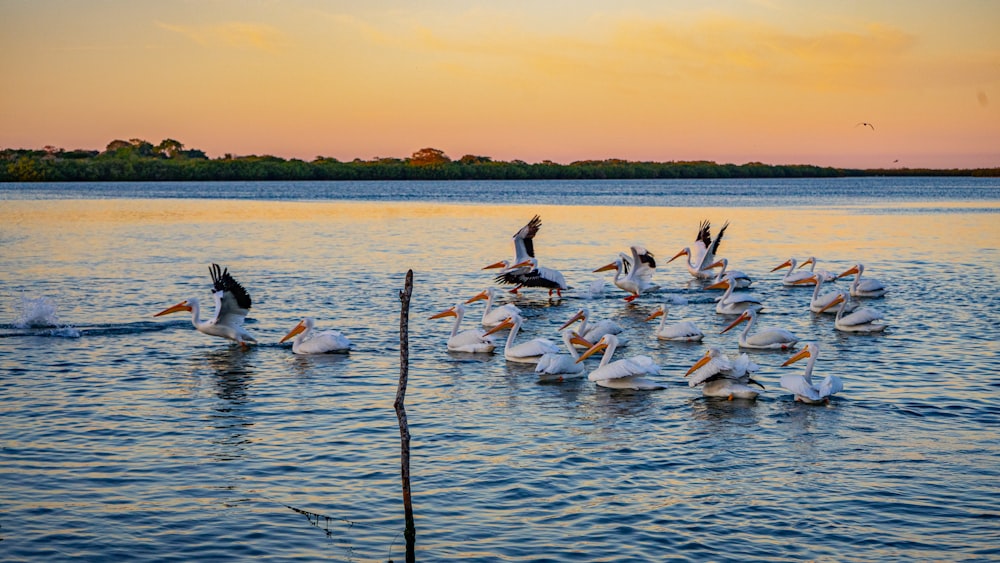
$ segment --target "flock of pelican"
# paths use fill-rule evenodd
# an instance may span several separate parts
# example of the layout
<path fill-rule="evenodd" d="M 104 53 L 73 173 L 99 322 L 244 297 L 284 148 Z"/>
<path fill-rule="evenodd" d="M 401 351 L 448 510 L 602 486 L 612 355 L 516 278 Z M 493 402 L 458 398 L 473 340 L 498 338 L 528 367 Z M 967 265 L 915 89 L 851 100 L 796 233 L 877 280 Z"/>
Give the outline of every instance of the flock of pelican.
<path fill-rule="evenodd" d="M 473 354 L 492 354 L 497 349 L 497 332 L 508 331 L 502 354 L 508 362 L 533 365 L 539 378 L 560 380 L 585 376 L 601 387 L 642 390 L 662 389 L 666 386 L 654 379 L 662 369 L 650 357 L 642 354 L 615 359 L 616 352 L 629 346 L 623 328 L 612 320 L 593 319 L 585 307 L 578 311 L 558 328 L 561 346 L 545 338 L 517 339 L 526 321 L 522 310 L 514 304 L 497 302 L 503 291 L 492 286 L 429 317 L 433 319 L 455 317 L 446 345 L 448 351 Z M 693 246 L 683 248 L 668 263 L 684 255 L 690 276 L 708 282 L 706 289 L 726 290 L 716 303 L 717 314 L 737 316 L 720 334 L 746 323 L 738 339 L 739 354 L 731 357 L 715 346 L 685 372 L 690 387 L 701 387 L 703 396 L 755 400 L 763 386 L 752 378 L 759 368 L 743 350 L 794 350 L 800 339 L 791 332 L 779 327 L 756 327 L 757 317 L 764 304 L 747 291 L 754 281 L 743 272 L 728 269 L 728 259 L 715 257 L 728 225 L 727 221 L 713 239 L 709 221 L 702 221 Z M 816 269 L 817 260 L 812 256 L 799 265 L 793 257 L 771 270 L 789 269 L 781 283 L 788 286 L 814 286 L 809 308 L 815 314 L 835 314 L 835 330 L 847 332 L 879 332 L 885 329 L 880 310 L 858 304 L 856 299 L 882 297 L 888 289 L 879 281 L 863 275 L 865 266 L 857 264 L 839 275 Z M 154 315 L 158 317 L 178 312 L 190 312 L 194 329 L 208 335 L 229 339 L 245 347 L 258 341 L 242 327 L 252 305 L 249 293 L 227 270 L 213 263 L 209 268 L 215 309 L 213 317 L 202 321 L 199 300 L 191 297 Z M 569 287 L 560 271 L 539 265 L 534 250 L 534 239 L 542 225 L 537 215 L 513 235 L 514 259 L 495 262 L 482 269 L 502 269 L 493 280 L 515 294 L 526 288 L 540 288 L 558 296 Z M 632 246 L 629 253 L 622 252 L 614 261 L 593 271 L 615 271 L 613 284 L 627 293 L 627 303 L 661 289 L 652 279 L 656 266 L 654 255 L 642 246 Z M 820 351 L 816 343 L 810 342 L 781 365 L 786 366 L 808 358 L 804 373 L 783 375 L 780 386 L 794 395 L 796 401 L 819 405 L 844 388 L 839 376 L 829 375 L 816 385 L 811 376 Z M 305 317 L 280 340 L 281 344 L 293 338 L 292 351 L 296 354 L 346 353 L 351 349 L 350 340 L 338 331 L 314 331 L 315 320 Z M 663 317 L 652 329 L 656 339 L 667 341 L 701 342 L 705 334 L 691 321 L 667 322 L 669 308 L 663 303 L 644 319 L 648 321 Z M 479 328 L 461 329 L 469 304 L 486 301 Z M 821 291 L 822 285 L 853 274 L 849 290 Z M 599 364 L 588 371 L 584 361 L 601 352 Z"/>

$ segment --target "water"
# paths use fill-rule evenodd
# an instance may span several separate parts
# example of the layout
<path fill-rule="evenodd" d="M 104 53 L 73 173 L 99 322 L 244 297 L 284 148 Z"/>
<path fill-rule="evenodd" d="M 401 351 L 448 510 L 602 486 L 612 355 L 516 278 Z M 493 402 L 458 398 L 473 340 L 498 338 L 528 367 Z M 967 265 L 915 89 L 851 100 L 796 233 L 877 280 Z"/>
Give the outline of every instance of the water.
<path fill-rule="evenodd" d="M 412 470 L 418 561 L 804 561 L 980 560 L 1000 558 L 1000 406 L 1000 362 L 997 345 L 1000 181 L 985 179 L 869 178 L 796 181 L 371 184 L 253 183 L 249 197 L 238 184 L 0 184 L 0 406 L 0 560 L 287 560 L 382 561 L 403 558 L 398 426 L 392 406 L 398 377 L 398 295 L 407 268 L 415 270 L 407 410 L 413 437 Z M 449 354 L 443 348 L 452 321 L 427 318 L 492 283 L 485 265 L 511 256 L 510 236 L 537 212 L 544 222 L 535 245 L 541 263 L 561 269 L 574 289 L 558 300 L 532 290 L 515 300 L 529 318 L 523 336 L 557 339 L 556 328 L 580 307 L 625 325 L 631 344 L 623 354 L 648 354 L 661 365 L 662 392 L 608 391 L 583 380 L 541 384 L 529 369 L 503 360 L 501 347 L 488 359 Z M 798 405 L 778 385 L 788 353 L 751 353 L 766 389 L 755 403 L 706 400 L 682 376 L 710 345 L 735 353 L 738 333 L 717 334 L 730 321 L 715 315 L 712 297 L 670 256 L 691 243 L 699 220 L 731 221 L 720 254 L 756 279 L 752 290 L 768 307 L 760 324 L 785 327 L 822 348 L 815 374 L 838 373 L 846 386 L 826 407 Z M 770 269 L 791 257 L 814 255 L 822 268 L 841 271 L 860 261 L 893 289 L 871 305 L 883 310 L 890 327 L 882 336 L 844 335 L 806 309 L 811 289 L 785 289 Z M 247 351 L 196 332 L 183 314 L 153 319 L 152 314 L 187 297 L 208 297 L 212 261 L 228 266 L 255 299 L 247 327 L 263 344 Z M 602 296 L 586 299 L 577 294 L 602 275 L 591 272 L 636 242 L 655 252 L 662 292 L 627 305 L 609 280 Z M 349 356 L 297 357 L 277 341 L 306 315 L 349 335 L 356 347 Z M 691 319 L 708 334 L 702 345 L 657 342 L 644 318 L 660 301 L 671 301 L 670 319 Z"/>

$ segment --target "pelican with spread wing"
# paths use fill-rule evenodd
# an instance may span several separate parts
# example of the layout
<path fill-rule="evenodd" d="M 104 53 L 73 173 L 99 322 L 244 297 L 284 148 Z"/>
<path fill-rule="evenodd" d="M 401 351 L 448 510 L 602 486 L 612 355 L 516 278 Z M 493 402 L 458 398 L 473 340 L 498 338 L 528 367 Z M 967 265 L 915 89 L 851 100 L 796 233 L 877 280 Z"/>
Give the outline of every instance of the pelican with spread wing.
<path fill-rule="evenodd" d="M 510 292 L 516 294 L 522 287 L 541 287 L 549 290 L 549 295 L 555 292 L 561 297 L 561 291 L 569 288 L 562 273 L 552 268 L 539 266 L 535 254 L 533 241 L 541 226 L 540 216 L 536 215 L 512 237 L 515 250 L 515 257 L 513 263 L 504 260 L 487 266 L 482 269 L 504 268 L 500 274 L 496 276 L 495 281 L 500 284 L 516 286 Z"/>
<path fill-rule="evenodd" d="M 762 391 L 765 387 L 752 378 L 752 374 L 760 369 L 758 365 L 751 361 L 746 353 L 742 353 L 734 360 L 724 355 L 720 348 L 712 347 L 686 372 L 685 377 L 689 377 L 689 387 L 702 386 L 703 396 L 725 398 L 729 400 L 738 399 L 755 400 L 760 392 L 750 385 L 757 385 Z"/>
<path fill-rule="evenodd" d="M 710 222 L 706 220 L 700 223 L 699 230 L 694 246 L 694 257 L 691 248 L 686 247 L 676 254 L 668 263 L 683 255 L 687 255 L 687 268 L 692 276 L 699 279 L 709 279 L 715 277 L 711 270 L 711 265 L 716 262 L 715 254 L 717 252 L 723 236 L 729 224 L 727 220 L 724 224 L 715 238 L 711 238 Z"/>
<path fill-rule="evenodd" d="M 244 346 L 258 341 L 242 327 L 251 306 L 251 298 L 246 289 L 229 274 L 228 268 L 224 269 L 213 263 L 209 268 L 213 283 L 213 297 L 216 308 L 212 318 L 202 321 L 200 317 L 200 301 L 196 298 L 189 298 L 154 315 L 158 317 L 173 313 L 184 311 L 190 312 L 192 316 L 192 323 L 198 331 L 208 335 L 229 339 Z"/>
<path fill-rule="evenodd" d="M 639 246 L 630 246 L 631 257 L 623 253 L 619 253 L 619 258 L 612 262 L 593 271 L 600 272 L 614 269 L 616 271 L 613 282 L 616 286 L 630 294 L 624 300 L 630 302 L 638 298 L 641 293 L 658 290 L 660 286 L 652 282 L 652 277 L 655 272 L 656 264 L 653 254 L 643 247 Z"/>

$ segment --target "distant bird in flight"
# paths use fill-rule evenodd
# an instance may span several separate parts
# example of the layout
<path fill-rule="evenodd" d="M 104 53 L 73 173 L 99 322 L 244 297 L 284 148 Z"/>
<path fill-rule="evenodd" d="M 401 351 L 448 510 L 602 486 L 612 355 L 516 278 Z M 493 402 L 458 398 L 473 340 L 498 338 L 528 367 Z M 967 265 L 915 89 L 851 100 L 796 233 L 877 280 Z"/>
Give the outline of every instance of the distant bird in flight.
<path fill-rule="evenodd" d="M 866 122 L 860 122 L 856 124 L 856 128 L 858 126 L 867 126 L 871 128 L 872 128 L 873 132 L 875 130 L 874 126 L 870 123 Z"/>

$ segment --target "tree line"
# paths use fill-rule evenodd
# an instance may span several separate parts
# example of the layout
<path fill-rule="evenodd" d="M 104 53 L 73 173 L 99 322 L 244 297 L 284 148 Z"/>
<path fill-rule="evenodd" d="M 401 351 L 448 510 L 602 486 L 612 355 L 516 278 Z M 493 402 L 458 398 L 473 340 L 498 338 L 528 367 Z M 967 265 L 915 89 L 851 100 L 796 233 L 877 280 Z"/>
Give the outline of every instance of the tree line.
<path fill-rule="evenodd" d="M 347 162 L 320 156 L 310 162 L 267 155 L 234 156 L 230 154 L 210 160 L 202 150 L 186 148 L 176 140 L 166 139 L 155 145 L 141 139 L 113 140 L 104 150 L 66 150 L 50 146 L 39 149 L 0 149 L 0 182 L 144 181 L 281 181 L 404 180 L 521 180 L 660 179 L 803 178 L 857 176 L 1000 176 L 1000 168 L 982 169 L 851 169 L 805 165 L 773 165 L 756 162 L 741 164 L 720 164 L 710 161 L 679 161 L 655 162 L 614 159 L 577 161 L 569 164 L 561 164 L 546 160 L 539 163 L 528 163 L 520 160 L 496 161 L 487 156 L 466 155 L 454 161 L 439 149 L 422 148 L 407 158 L 356 159 Z"/>

